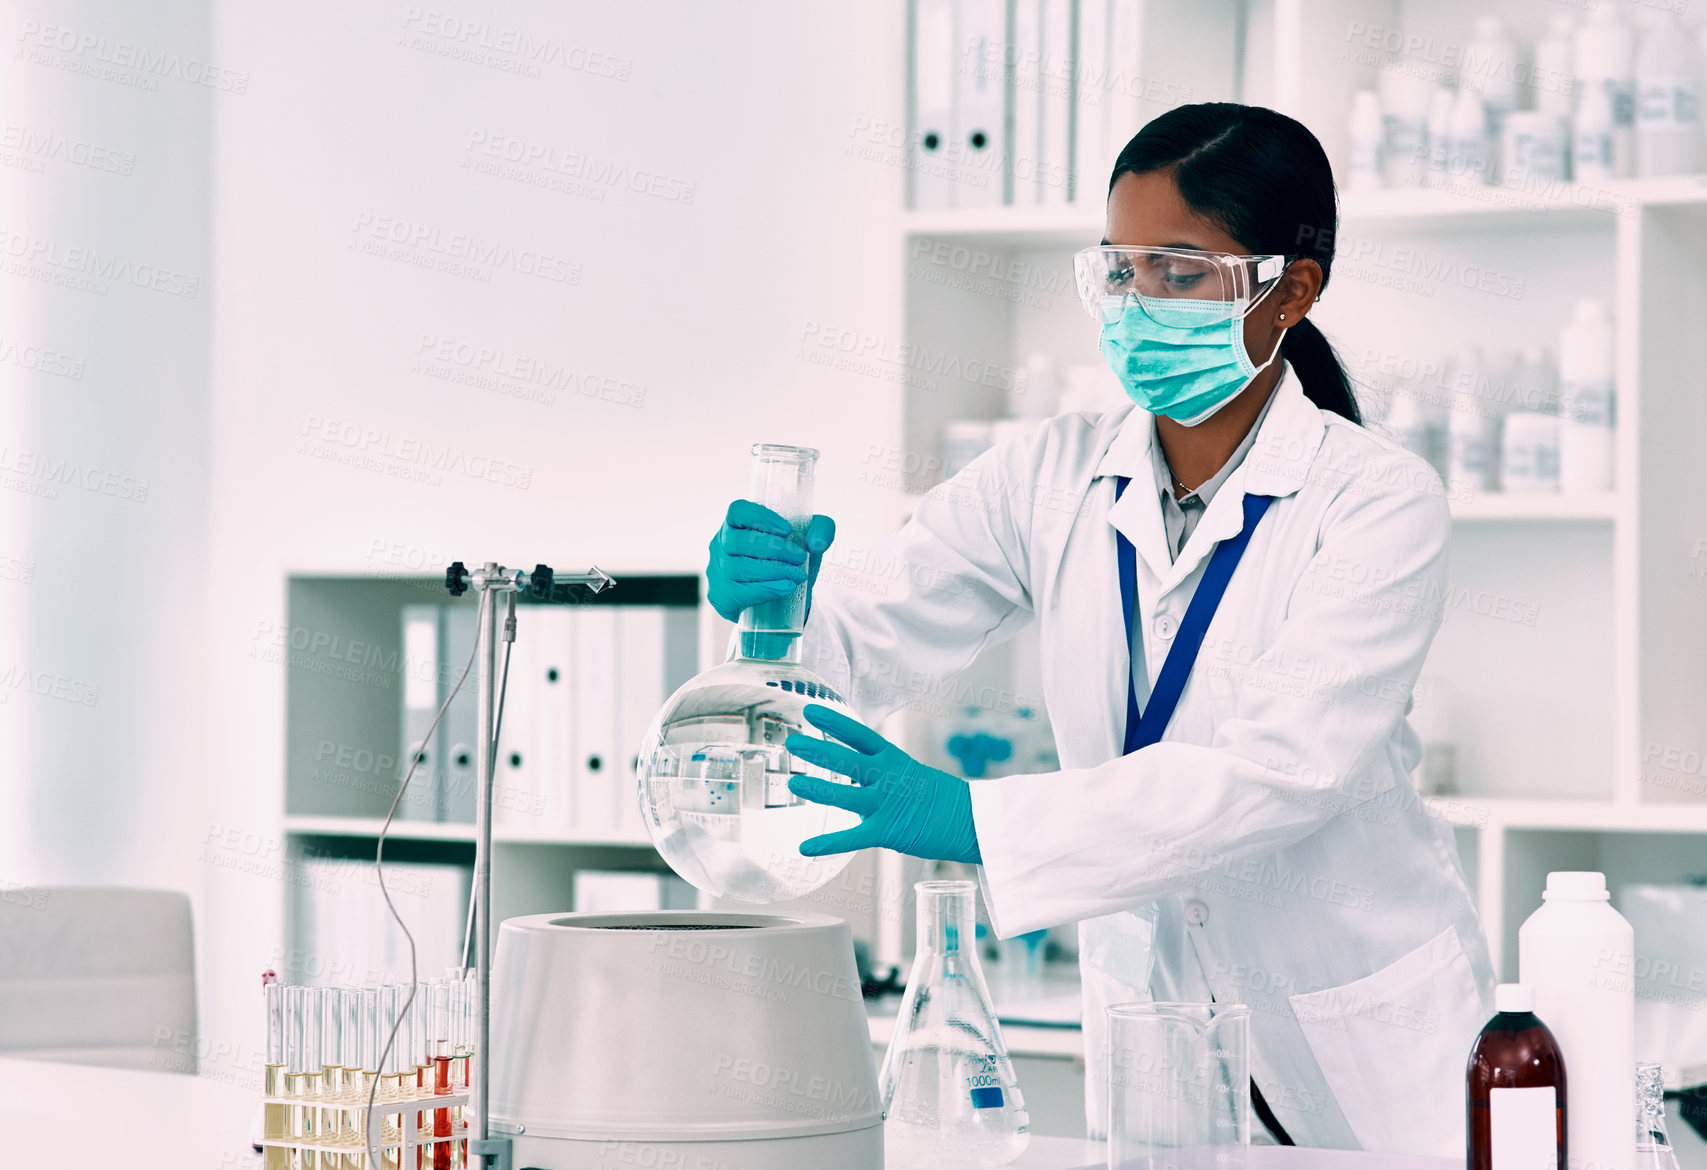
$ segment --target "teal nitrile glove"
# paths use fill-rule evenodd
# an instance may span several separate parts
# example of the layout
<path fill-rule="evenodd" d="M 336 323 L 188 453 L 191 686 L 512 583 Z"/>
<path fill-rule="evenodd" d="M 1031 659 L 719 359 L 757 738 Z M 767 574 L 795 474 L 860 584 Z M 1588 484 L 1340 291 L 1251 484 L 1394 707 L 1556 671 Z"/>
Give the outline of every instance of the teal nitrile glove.
<path fill-rule="evenodd" d="M 791 524 L 775 511 L 749 500 L 736 500 L 729 506 L 724 524 L 710 542 L 708 570 L 708 601 L 726 621 L 737 621 L 742 611 L 756 604 L 776 600 L 793 592 L 803 581 L 808 582 L 808 609 L 810 604 L 810 590 L 817 577 L 823 553 L 833 541 L 836 527 L 831 517 L 816 514 L 808 525 L 805 549 L 793 539 Z"/>
<path fill-rule="evenodd" d="M 922 858 L 981 864 L 967 781 L 919 763 L 871 729 L 819 704 L 808 704 L 803 710 L 808 721 L 847 746 L 797 734 L 789 735 L 785 747 L 794 757 L 854 779 L 854 787 L 796 774 L 788 783 L 795 796 L 858 813 L 863 821 L 854 828 L 810 838 L 799 847 L 803 856 L 818 856 L 879 846 Z"/>

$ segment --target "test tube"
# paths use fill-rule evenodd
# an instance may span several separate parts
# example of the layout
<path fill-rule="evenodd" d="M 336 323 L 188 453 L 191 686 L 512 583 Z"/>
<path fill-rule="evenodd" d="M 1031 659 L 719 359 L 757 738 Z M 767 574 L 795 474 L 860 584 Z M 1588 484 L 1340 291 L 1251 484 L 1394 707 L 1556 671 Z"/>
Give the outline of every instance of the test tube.
<path fill-rule="evenodd" d="M 365 1084 L 362 1077 L 362 1048 L 363 1026 L 361 991 L 354 988 L 340 989 L 339 997 L 342 1026 L 341 1072 L 346 1095 L 353 1099 L 365 1100 Z"/>
<path fill-rule="evenodd" d="M 315 989 L 320 1004 L 319 1015 L 321 1033 L 320 1054 L 322 1077 L 320 1098 L 326 1103 L 342 1099 L 341 1039 L 342 1035 L 342 1018 L 337 988 L 323 987 Z M 340 1140 L 343 1119 L 338 1110 L 329 1107 L 321 1109 L 317 1141 L 333 1146 Z M 337 1154 L 322 1153 L 320 1163 L 323 1170 L 339 1170 Z"/>
<path fill-rule="evenodd" d="M 380 1056 L 381 1096 L 384 1100 L 395 1101 L 405 1096 L 404 1079 L 405 1057 L 409 1036 L 403 1013 L 404 988 L 392 983 L 379 989 L 379 1022 L 375 1043 Z M 380 1140 L 400 1140 L 401 1114 L 387 1113 L 382 1121 Z M 397 1151 L 382 1150 L 383 1170 L 397 1170 Z"/>
<path fill-rule="evenodd" d="M 469 1037 L 471 1029 L 468 1011 L 468 982 L 462 968 L 450 968 L 446 980 L 450 994 L 452 1054 L 450 1077 L 452 1090 L 466 1090 L 468 1085 Z M 463 1167 L 467 1165 L 466 1139 L 462 1139 L 453 1146 L 453 1167 Z M 451 1111 L 453 1130 L 462 1129 L 464 1112 L 462 1106 L 454 1106 Z"/>
<path fill-rule="evenodd" d="M 346 1159 L 349 1170 L 367 1170 L 369 1163 L 366 1147 L 367 1117 L 366 1107 L 370 1093 L 381 1099 L 378 1056 L 385 1037 L 380 1031 L 380 990 L 374 986 L 349 991 L 355 1019 L 354 1040 L 350 1040 L 347 1014 L 346 1040 L 353 1065 L 357 1069 L 355 1098 L 361 1109 L 352 1115 L 353 1135 L 361 1153 Z"/>
<path fill-rule="evenodd" d="M 320 999 L 316 989 L 308 987 L 292 987 L 291 992 L 297 1003 L 297 1053 L 293 1065 L 296 1069 L 297 1093 L 306 1102 L 320 1098 L 323 1073 L 320 1058 Z M 296 1113 L 293 1134 L 303 1143 L 312 1143 L 316 1140 L 319 1128 L 318 1110 L 309 1104 L 295 1106 Z M 319 1162 L 314 1151 L 304 1150 L 299 1152 L 297 1163 L 301 1170 L 317 1170 Z"/>
<path fill-rule="evenodd" d="M 288 1068 L 286 1053 L 287 1013 L 285 1008 L 286 988 L 275 979 L 264 983 L 266 1026 L 266 1060 L 264 1074 L 264 1097 L 275 1098 L 283 1096 L 286 1091 L 284 1083 Z M 290 1107 L 282 1103 L 269 1102 L 264 1108 L 264 1133 L 267 1138 L 281 1140 L 290 1137 Z M 284 1147 L 265 1146 L 264 1170 L 288 1170 L 290 1151 Z"/>
<path fill-rule="evenodd" d="M 355 988 L 338 988 L 335 992 L 340 1028 L 339 1068 L 343 1099 L 348 1105 L 338 1113 L 340 1128 L 340 1144 L 353 1149 L 342 1156 L 341 1163 L 343 1170 L 363 1170 L 366 1158 L 353 1151 L 358 1145 L 361 1132 L 360 1113 L 352 1106 L 366 1099 L 361 1060 L 362 1036 L 361 1000 Z"/>
<path fill-rule="evenodd" d="M 413 1057 L 417 1072 L 416 1080 L 418 1097 L 430 1095 L 434 1092 L 431 1025 L 431 989 L 429 983 L 416 983 L 412 1015 Z M 416 1113 L 417 1134 L 426 1131 L 431 1122 L 431 1115 L 426 1110 Z M 430 1164 L 423 1156 L 424 1150 L 417 1146 L 416 1161 L 418 1170 Z"/>

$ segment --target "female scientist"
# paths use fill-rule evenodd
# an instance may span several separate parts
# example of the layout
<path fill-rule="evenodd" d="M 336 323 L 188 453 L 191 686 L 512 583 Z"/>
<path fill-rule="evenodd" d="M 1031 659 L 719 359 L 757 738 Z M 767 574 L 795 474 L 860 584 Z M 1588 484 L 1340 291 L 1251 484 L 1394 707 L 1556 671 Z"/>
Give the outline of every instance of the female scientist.
<path fill-rule="evenodd" d="M 858 826 L 804 843 L 812 856 L 880 845 L 919 857 L 981 864 L 988 913 L 1000 937 L 1078 921 L 1092 1134 L 1105 1132 L 1105 1006 L 1145 998 L 1250 1004 L 1253 1112 L 1278 1143 L 1450 1155 L 1463 1151 L 1463 1065 L 1474 1036 L 1491 1012 L 1492 969 L 1449 827 L 1426 812 L 1408 781 L 1420 747 L 1406 720 L 1414 685 L 1442 615 L 1450 518 L 1439 480 L 1423 461 L 1364 429 L 1344 369 L 1308 314 L 1329 278 L 1337 201 L 1327 156 L 1302 124 L 1268 109 L 1220 103 L 1181 107 L 1150 122 L 1119 154 L 1108 194 L 1105 242 L 1074 259 L 1080 294 L 1101 323 L 1100 349 L 1135 405 L 1100 415 L 1062 414 L 1031 437 L 995 447 L 925 499 L 883 553 L 910 566 L 885 598 L 825 588 L 809 612 L 803 660 L 874 723 L 935 687 L 1028 620 L 1040 622 L 1043 688 L 1063 770 L 970 783 L 921 764 L 864 726 L 811 706 L 807 717 L 840 743 L 793 737 L 790 752 L 855 780 L 853 787 L 797 776 L 796 794 L 860 814 Z M 709 599 L 725 617 L 796 588 L 815 568 L 835 529 L 817 516 L 801 549 L 777 515 L 739 500 L 710 546 Z"/>

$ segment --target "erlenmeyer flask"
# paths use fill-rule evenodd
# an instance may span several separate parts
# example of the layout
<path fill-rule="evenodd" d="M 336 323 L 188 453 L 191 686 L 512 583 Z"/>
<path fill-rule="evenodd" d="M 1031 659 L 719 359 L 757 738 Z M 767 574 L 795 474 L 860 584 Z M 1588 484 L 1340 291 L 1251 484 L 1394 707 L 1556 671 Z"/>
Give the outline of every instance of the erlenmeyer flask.
<path fill-rule="evenodd" d="M 1639 1062 L 1636 1066 L 1637 1123 L 1636 1136 L 1635 1170 L 1679 1170 L 1679 1162 L 1671 1146 L 1665 1122 L 1662 1069 L 1659 1063 Z"/>
<path fill-rule="evenodd" d="M 751 902 L 773 902 L 801 896 L 828 882 L 851 861 L 850 852 L 809 859 L 798 852 L 801 842 L 812 836 L 849 828 L 858 823 L 857 814 L 797 798 L 787 786 L 796 773 L 848 784 L 848 778 L 794 759 L 784 746 L 790 733 L 826 738 L 803 717 L 807 703 L 821 704 L 857 720 L 838 694 L 800 663 L 800 639 L 806 619 L 807 591 L 804 584 L 787 596 L 749 608 L 741 614 L 737 657 L 688 681 L 666 702 L 646 732 L 638 752 L 638 796 L 644 821 L 660 854 L 680 876 L 708 894 Z M 749 498 L 788 519 L 800 543 L 812 516 L 815 449 L 756 444 Z"/>
<path fill-rule="evenodd" d="M 892 1165 L 948 1170 L 1004 1166 L 1023 1154 L 1029 1139 L 1029 1121 L 975 950 L 973 881 L 928 881 L 917 883 L 917 953 L 879 1079 L 884 1108 L 886 1154 Z"/>

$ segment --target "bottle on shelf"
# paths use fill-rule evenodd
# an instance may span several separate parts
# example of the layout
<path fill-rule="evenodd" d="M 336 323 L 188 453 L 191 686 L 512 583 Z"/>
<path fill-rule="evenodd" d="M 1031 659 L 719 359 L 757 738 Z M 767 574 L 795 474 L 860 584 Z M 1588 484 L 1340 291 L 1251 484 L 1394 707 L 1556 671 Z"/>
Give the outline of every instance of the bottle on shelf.
<path fill-rule="evenodd" d="M 1374 90 L 1363 89 L 1353 95 L 1349 124 L 1349 152 L 1348 185 L 1351 191 L 1366 191 L 1381 188 L 1383 180 L 1382 168 L 1383 120 L 1379 97 Z"/>
<path fill-rule="evenodd" d="M 1511 493 L 1556 493 L 1559 489 L 1559 435 L 1557 371 L 1549 355 L 1537 346 L 1522 353 L 1516 394 L 1512 398 L 1513 409 L 1503 419 L 1499 478 L 1502 490 Z"/>
<path fill-rule="evenodd" d="M 1496 482 L 1493 456 L 1497 450 L 1498 406 L 1485 391 L 1489 378 L 1489 367 L 1480 350 L 1472 347 L 1460 352 L 1453 362 L 1452 393 L 1447 422 L 1448 450 L 1446 480 L 1452 495 L 1458 498 L 1472 497 L 1490 489 Z"/>
<path fill-rule="evenodd" d="M 1535 90 L 1535 109 L 1540 112 L 1565 119 L 1567 124 L 1573 112 L 1575 20 L 1570 14 L 1559 13 L 1550 18 L 1547 35 L 1536 43 L 1532 73 Z"/>
<path fill-rule="evenodd" d="M 1595 85 L 1581 91 L 1577 97 L 1577 109 L 1572 123 L 1571 154 L 1571 177 L 1577 184 L 1600 184 L 1617 177 L 1616 138 L 1617 129 L 1612 96 L 1604 87 Z"/>
<path fill-rule="evenodd" d="M 1061 391 L 1060 374 L 1053 360 L 1046 351 L 1039 350 L 1029 353 L 1025 366 L 1023 383 L 1017 383 L 1008 396 L 1010 418 L 1041 420 L 1051 417 L 1056 413 Z"/>
<path fill-rule="evenodd" d="M 1643 29 L 1635 62 L 1636 100 L 1635 111 L 1637 175 L 1644 177 L 1695 173 L 1700 167 L 1702 74 L 1701 51 L 1674 11 L 1645 11 Z"/>
<path fill-rule="evenodd" d="M 1502 984 L 1495 986 L 1495 1013 L 1473 1043 L 1467 1066 L 1467 1170 L 1504 1170 L 1507 1166 L 1529 1170 L 1566 1170 L 1568 1148 L 1567 1073 L 1558 1042 L 1543 1020 L 1535 1015 L 1535 991 L 1526 984 Z"/>
<path fill-rule="evenodd" d="M 1427 121 L 1433 85 L 1431 79 L 1411 70 L 1400 62 L 1383 67 L 1378 80 L 1379 94 L 1378 103 L 1382 128 L 1380 149 L 1382 178 L 1388 187 L 1404 187 L 1420 185 L 1426 160 L 1427 140 Z"/>
<path fill-rule="evenodd" d="M 1577 116 L 1583 118 L 1589 92 L 1598 90 L 1606 95 L 1612 123 L 1612 177 L 1626 177 L 1634 174 L 1634 41 L 1631 29 L 1619 16 L 1617 4 L 1600 4 L 1595 7 L 1586 22 L 1577 29 L 1574 46 L 1575 55 Z M 1578 127 L 1575 140 L 1580 146 L 1582 130 Z M 1594 181 L 1579 173 L 1577 181 Z"/>
<path fill-rule="evenodd" d="M 1449 178 L 1454 184 L 1475 185 L 1488 182 L 1490 171 L 1485 109 L 1480 96 L 1468 88 L 1460 88 L 1455 97 L 1448 133 L 1447 168 Z"/>
<path fill-rule="evenodd" d="M 1447 478 L 1449 449 L 1448 408 L 1451 386 L 1416 378 L 1397 380 L 1390 389 L 1383 426 L 1390 437 L 1402 447 L 1426 461 L 1443 479 Z"/>
<path fill-rule="evenodd" d="M 1571 133 L 1566 118 L 1536 110 L 1510 112 L 1506 117 L 1501 152 L 1503 182 L 1509 186 L 1526 187 L 1561 182 L 1566 178 Z"/>
<path fill-rule="evenodd" d="M 1603 492 L 1612 489 L 1615 415 L 1613 322 L 1604 301 L 1585 299 L 1577 301 L 1572 320 L 1560 336 L 1560 475 L 1561 491 L 1586 493 Z"/>
<path fill-rule="evenodd" d="M 1631 1119 L 1634 1067 L 1634 940 L 1631 926 L 1611 905 L 1603 873 L 1562 871 L 1548 874 L 1542 906 L 1525 921 L 1519 930 L 1519 980 L 1534 988 L 1535 1011 L 1553 1032 L 1564 1059 L 1570 1098 L 1566 1137 L 1572 1164 L 1619 1170 L 1632 1165 L 1635 1141 Z"/>
<path fill-rule="evenodd" d="M 1460 71 L 1461 87 L 1477 94 L 1482 100 L 1485 119 L 1485 136 L 1490 145 L 1491 173 L 1501 173 L 1502 163 L 1497 156 L 1498 145 L 1503 141 L 1503 121 L 1517 106 L 1519 72 L 1516 46 L 1499 17 L 1484 15 L 1474 20 L 1472 37 L 1464 46 Z"/>
<path fill-rule="evenodd" d="M 1449 796 L 1458 794 L 1460 789 L 1457 767 L 1456 743 L 1453 732 L 1453 687 L 1441 676 L 1423 676 L 1416 687 L 1410 722 L 1421 744 L 1421 758 L 1412 777 L 1419 793 L 1425 796 Z"/>
<path fill-rule="evenodd" d="M 1430 186 L 1441 186 L 1448 177 L 1451 143 L 1450 136 L 1455 99 L 1455 93 L 1449 86 L 1436 84 L 1431 93 L 1427 123 L 1428 163 L 1425 181 Z"/>

